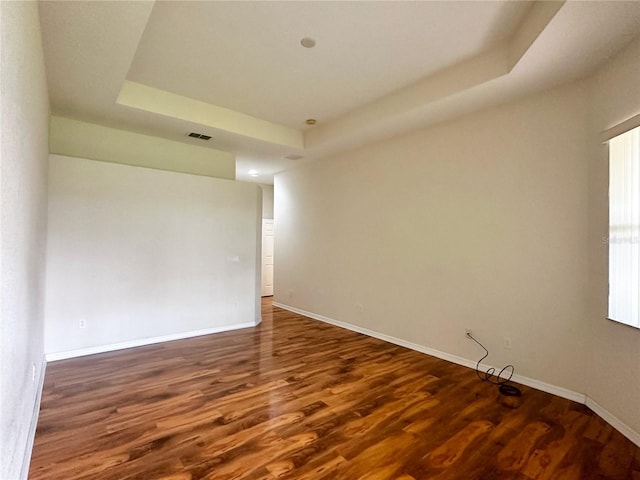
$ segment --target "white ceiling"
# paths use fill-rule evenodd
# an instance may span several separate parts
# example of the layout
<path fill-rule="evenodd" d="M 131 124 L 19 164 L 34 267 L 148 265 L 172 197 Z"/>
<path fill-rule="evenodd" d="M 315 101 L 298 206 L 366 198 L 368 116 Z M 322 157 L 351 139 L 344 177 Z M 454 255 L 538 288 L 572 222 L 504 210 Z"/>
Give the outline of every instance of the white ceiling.
<path fill-rule="evenodd" d="M 304 128 L 307 117 L 325 122 L 489 48 L 512 34 L 530 6 L 530 2 L 315 2 L 158 2 L 154 8 L 138 48 L 128 76 L 130 80 L 222 106 L 294 128 Z M 316 39 L 316 48 L 305 49 L 299 43 L 304 36 Z"/>
<path fill-rule="evenodd" d="M 239 2 L 127 1 L 100 2 L 82 1 L 40 2 L 41 21 L 52 113 L 236 153 L 238 179 L 271 183 L 274 173 L 303 162 L 540 90 L 584 76 L 640 34 L 640 2 L 396 2 Z M 184 135 L 193 130 L 213 136 L 207 144 Z M 307 50 L 299 44 L 301 37 L 315 38 L 317 47 Z M 303 154 L 304 160 L 285 160 L 285 154 Z M 133 88 L 144 93 L 126 97 L 125 90 Z M 316 117 L 318 124 L 308 128 L 303 122 Z M 253 179 L 247 173 L 253 167 L 262 175 Z"/>

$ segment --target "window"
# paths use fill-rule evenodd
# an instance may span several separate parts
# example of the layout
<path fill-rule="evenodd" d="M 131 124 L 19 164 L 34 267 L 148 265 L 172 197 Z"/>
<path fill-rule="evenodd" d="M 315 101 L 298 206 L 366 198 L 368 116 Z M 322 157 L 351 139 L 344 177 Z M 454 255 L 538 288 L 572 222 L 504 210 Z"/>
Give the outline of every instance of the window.
<path fill-rule="evenodd" d="M 610 319 L 639 328 L 640 328 L 640 259 L 639 255 L 640 245 L 640 126 L 609 139 L 609 298 L 608 315 Z"/>

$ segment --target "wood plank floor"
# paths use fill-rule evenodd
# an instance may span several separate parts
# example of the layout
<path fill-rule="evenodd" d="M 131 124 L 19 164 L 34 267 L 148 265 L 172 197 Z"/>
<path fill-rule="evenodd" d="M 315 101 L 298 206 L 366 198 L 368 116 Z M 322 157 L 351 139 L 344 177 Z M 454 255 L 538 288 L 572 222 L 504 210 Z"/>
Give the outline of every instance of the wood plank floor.
<path fill-rule="evenodd" d="M 416 480 L 424 479 L 509 480 L 546 479 L 640 479 L 640 450 L 584 406 L 525 387 L 519 402 L 506 402 L 494 386 L 478 381 L 473 370 L 275 308 L 267 298 L 263 301 L 263 325 L 253 328 L 52 363 L 48 366 L 29 479 L 36 480 L 84 480 L 309 479 L 368 480 L 379 479 Z"/>

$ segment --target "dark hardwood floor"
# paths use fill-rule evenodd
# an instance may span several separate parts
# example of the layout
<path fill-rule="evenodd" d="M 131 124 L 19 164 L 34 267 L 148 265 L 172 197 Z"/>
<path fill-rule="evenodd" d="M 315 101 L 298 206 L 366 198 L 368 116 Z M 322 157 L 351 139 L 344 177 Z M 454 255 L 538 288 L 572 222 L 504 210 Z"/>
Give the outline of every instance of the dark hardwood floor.
<path fill-rule="evenodd" d="M 29 479 L 36 480 L 73 480 L 320 479 L 356 480 L 391 479 L 403 480 L 438 479 L 490 480 L 495 479 L 623 479 L 640 480 L 640 450 L 584 406 L 523 386 L 523 396 L 515 402 L 501 396 L 496 387 L 479 381 L 473 370 L 272 307 L 269 299 L 263 299 L 264 321 L 260 327 L 52 363 L 48 366 Z"/>

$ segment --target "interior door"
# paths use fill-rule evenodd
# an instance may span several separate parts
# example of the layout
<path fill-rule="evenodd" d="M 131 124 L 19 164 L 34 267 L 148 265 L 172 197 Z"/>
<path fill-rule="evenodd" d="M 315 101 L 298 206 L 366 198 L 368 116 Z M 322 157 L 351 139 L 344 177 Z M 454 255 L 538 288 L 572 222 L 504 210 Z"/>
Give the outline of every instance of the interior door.
<path fill-rule="evenodd" d="M 273 266 L 274 240 L 273 235 L 274 231 L 273 227 L 274 223 L 273 219 L 263 219 L 262 232 L 262 281 L 261 296 L 273 296 Z"/>

